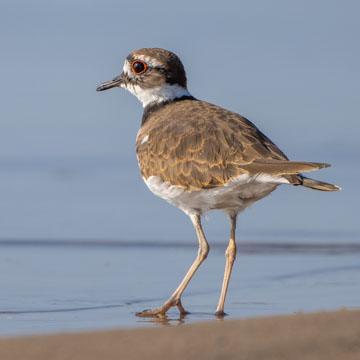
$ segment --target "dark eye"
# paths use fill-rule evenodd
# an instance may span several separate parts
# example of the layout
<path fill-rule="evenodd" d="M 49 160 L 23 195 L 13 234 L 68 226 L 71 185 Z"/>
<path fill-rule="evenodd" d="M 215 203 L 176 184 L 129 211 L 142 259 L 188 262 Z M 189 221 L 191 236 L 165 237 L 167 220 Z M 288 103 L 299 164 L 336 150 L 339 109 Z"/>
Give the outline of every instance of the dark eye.
<path fill-rule="evenodd" d="M 133 72 L 134 73 L 138 75 L 144 73 L 146 70 L 147 66 L 145 62 L 138 60 L 132 61 L 131 68 Z"/>

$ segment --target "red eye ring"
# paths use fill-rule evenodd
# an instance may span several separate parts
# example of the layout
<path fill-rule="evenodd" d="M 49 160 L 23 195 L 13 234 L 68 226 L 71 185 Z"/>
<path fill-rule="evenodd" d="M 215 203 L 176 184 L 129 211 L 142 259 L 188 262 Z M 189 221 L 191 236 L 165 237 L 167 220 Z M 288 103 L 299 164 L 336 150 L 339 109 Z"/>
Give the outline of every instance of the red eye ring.
<path fill-rule="evenodd" d="M 131 64 L 131 69 L 134 74 L 139 75 L 145 72 L 147 68 L 147 64 L 143 61 L 139 60 L 134 60 Z"/>

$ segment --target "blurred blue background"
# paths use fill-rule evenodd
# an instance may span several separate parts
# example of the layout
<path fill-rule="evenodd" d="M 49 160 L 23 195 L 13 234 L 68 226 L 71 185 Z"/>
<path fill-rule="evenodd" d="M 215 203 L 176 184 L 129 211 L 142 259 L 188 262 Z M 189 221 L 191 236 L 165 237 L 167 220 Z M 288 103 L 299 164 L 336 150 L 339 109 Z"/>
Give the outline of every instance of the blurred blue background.
<path fill-rule="evenodd" d="M 150 193 L 141 179 L 135 153 L 135 139 L 141 121 L 142 107 L 135 97 L 119 88 L 99 94 L 95 90 L 98 85 L 120 73 L 126 56 L 134 49 L 145 47 L 162 47 L 178 53 L 187 70 L 189 90 L 195 97 L 217 104 L 246 116 L 273 140 L 291 159 L 328 162 L 334 167 L 311 174 L 315 178 L 341 185 L 344 191 L 333 193 L 322 193 L 299 188 L 281 187 L 271 196 L 256 204 L 239 217 L 239 239 L 272 241 L 289 240 L 336 241 L 340 242 L 359 241 L 358 203 L 359 199 L 359 92 L 360 88 L 359 57 L 360 3 L 356 1 L 307 0 L 303 1 L 223 1 L 219 2 L 191 1 L 79 1 L 2 0 L 0 4 L 1 96 L 0 117 L 0 239 L 75 239 L 165 241 L 196 241 L 193 229 L 185 214 Z M 210 241 L 228 241 L 228 222 L 221 213 L 210 213 L 204 224 Z"/>

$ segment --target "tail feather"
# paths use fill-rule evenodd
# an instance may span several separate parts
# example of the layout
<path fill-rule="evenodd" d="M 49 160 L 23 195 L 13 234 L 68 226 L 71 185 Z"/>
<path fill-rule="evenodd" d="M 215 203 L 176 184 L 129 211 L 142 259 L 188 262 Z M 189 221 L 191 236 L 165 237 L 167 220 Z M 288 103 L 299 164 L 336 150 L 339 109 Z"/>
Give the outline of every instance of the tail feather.
<path fill-rule="evenodd" d="M 307 177 L 303 177 L 301 185 L 308 188 L 321 191 L 336 191 L 341 190 L 341 187 L 335 185 L 320 181 L 308 178 Z"/>
<path fill-rule="evenodd" d="M 330 164 L 322 163 L 311 162 L 297 161 L 281 160 L 271 159 L 257 159 L 249 163 L 240 165 L 241 168 L 249 172 L 250 175 L 255 174 L 261 173 L 265 173 L 270 175 L 277 176 L 292 174 L 298 174 L 304 172 L 308 172 L 325 168 L 332 166 Z"/>
<path fill-rule="evenodd" d="M 286 179 L 291 184 L 296 186 L 299 185 L 316 190 L 325 191 L 337 191 L 342 189 L 339 186 L 316 180 L 305 177 L 300 173 L 308 172 L 325 168 L 332 166 L 326 163 L 295 161 L 271 159 L 256 159 L 250 163 L 239 165 L 242 169 L 246 171 L 251 175 L 266 174 L 272 176 Z"/>

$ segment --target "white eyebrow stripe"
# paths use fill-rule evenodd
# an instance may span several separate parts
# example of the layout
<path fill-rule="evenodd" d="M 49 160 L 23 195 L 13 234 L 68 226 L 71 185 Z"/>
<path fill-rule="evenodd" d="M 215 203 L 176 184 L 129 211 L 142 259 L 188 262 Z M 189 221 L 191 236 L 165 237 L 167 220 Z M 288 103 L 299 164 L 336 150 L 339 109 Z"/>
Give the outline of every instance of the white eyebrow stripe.
<path fill-rule="evenodd" d="M 148 65 L 154 67 L 159 67 L 163 68 L 163 64 L 159 62 L 155 59 L 142 55 L 135 55 L 135 58 L 143 61 Z"/>
<path fill-rule="evenodd" d="M 162 64 L 154 59 L 146 56 L 140 55 L 135 55 L 135 59 L 138 59 L 145 62 L 148 66 L 153 67 L 157 67 L 164 68 L 163 64 Z M 131 65 L 128 59 L 125 59 L 125 61 L 123 67 L 123 73 L 128 76 L 133 76 L 132 70 L 131 69 Z"/>

